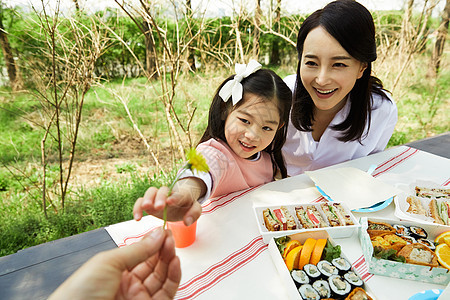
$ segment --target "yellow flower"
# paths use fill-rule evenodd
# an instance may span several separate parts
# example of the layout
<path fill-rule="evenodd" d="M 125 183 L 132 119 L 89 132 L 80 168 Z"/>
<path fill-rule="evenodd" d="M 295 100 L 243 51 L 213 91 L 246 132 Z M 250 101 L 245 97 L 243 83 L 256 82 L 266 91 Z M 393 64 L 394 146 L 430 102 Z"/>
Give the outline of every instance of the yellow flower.
<path fill-rule="evenodd" d="M 193 170 L 197 170 L 199 172 L 207 172 L 209 171 L 209 167 L 207 163 L 206 164 L 206 160 L 201 153 L 199 153 L 196 149 L 192 148 L 187 153 L 188 164 L 188 168 L 193 171 Z"/>
<path fill-rule="evenodd" d="M 178 180 L 184 169 L 185 170 L 189 169 L 192 171 L 196 170 L 199 172 L 207 172 L 209 171 L 209 167 L 205 159 L 201 153 L 197 152 L 197 150 L 193 148 L 192 148 L 186 153 L 187 162 L 183 168 L 179 171 L 177 176 L 176 177 L 169 186 L 169 190 L 168 195 L 171 195 L 173 187 Z M 163 212 L 163 219 L 164 221 L 163 228 L 166 228 L 167 216 L 167 206 L 165 206 Z"/>

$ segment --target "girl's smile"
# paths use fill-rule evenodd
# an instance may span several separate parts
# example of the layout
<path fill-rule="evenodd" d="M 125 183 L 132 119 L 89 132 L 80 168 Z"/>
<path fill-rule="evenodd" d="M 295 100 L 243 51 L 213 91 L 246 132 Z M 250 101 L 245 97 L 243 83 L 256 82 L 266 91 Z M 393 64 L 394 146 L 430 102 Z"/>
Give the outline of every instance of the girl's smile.
<path fill-rule="evenodd" d="M 249 152 L 254 150 L 253 149 L 256 147 L 245 143 L 246 142 L 240 141 L 238 142 L 241 144 L 243 151 Z"/>
<path fill-rule="evenodd" d="M 278 129 L 280 120 L 278 109 L 272 101 L 264 101 L 260 98 L 252 94 L 244 94 L 243 99 L 244 103 L 231 111 L 228 116 L 225 122 L 225 132 L 226 142 L 230 147 L 239 157 L 246 158 L 250 158 L 255 154 L 265 149 L 273 140 Z"/>

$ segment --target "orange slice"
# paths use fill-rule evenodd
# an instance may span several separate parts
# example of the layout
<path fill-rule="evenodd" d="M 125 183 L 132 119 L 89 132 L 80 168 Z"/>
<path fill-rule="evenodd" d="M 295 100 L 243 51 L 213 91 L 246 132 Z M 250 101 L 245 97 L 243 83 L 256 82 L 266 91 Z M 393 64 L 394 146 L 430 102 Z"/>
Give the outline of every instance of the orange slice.
<path fill-rule="evenodd" d="M 295 248 L 302 245 L 301 244 L 298 240 L 291 240 L 286 244 L 283 255 L 283 259 L 286 259 L 287 256 L 290 251 Z"/>
<path fill-rule="evenodd" d="M 303 269 L 304 265 L 308 264 L 309 263 L 312 252 L 316 243 L 316 240 L 312 238 L 308 238 L 305 242 L 302 250 L 298 265 L 298 269 Z"/>
<path fill-rule="evenodd" d="M 450 236 L 448 237 L 444 237 L 444 241 L 446 245 L 447 244 L 450 248 Z"/>
<path fill-rule="evenodd" d="M 285 261 L 287 266 L 290 272 L 291 271 L 297 268 L 300 256 L 303 246 L 297 246 L 288 253 Z"/>
<path fill-rule="evenodd" d="M 320 260 L 322 256 L 322 254 L 327 242 L 327 239 L 318 239 L 316 243 L 312 252 L 311 257 L 309 263 L 316 265 Z"/>
<path fill-rule="evenodd" d="M 450 269 L 450 248 L 447 244 L 443 243 L 445 244 L 439 244 L 436 248 L 435 252 L 437 256 L 437 258 L 440 264 L 444 267 L 448 269 Z"/>
<path fill-rule="evenodd" d="M 434 242 L 438 244 L 440 244 L 445 243 L 444 239 L 447 237 L 450 237 L 450 231 L 445 231 L 447 232 L 444 232 L 437 236 Z"/>

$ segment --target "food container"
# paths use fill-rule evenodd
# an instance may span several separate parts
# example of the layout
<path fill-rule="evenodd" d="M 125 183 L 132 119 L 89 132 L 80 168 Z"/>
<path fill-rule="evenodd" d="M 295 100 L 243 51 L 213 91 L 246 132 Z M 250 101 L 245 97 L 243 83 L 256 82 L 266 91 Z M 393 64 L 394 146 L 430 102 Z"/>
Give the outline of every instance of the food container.
<path fill-rule="evenodd" d="M 357 232 L 357 229 L 361 226 L 360 224 L 344 203 L 340 203 L 344 210 L 350 217 L 354 225 L 338 226 L 334 227 L 330 226 L 320 206 L 323 203 L 306 203 L 304 204 L 286 205 L 266 206 L 262 206 L 254 207 L 254 211 L 258 226 L 259 231 L 262 236 L 265 243 L 269 243 L 270 239 L 274 237 L 284 236 L 296 233 L 317 231 L 318 229 L 327 231 L 331 237 L 336 238 L 341 238 L 350 237 L 353 233 Z M 266 228 L 263 216 L 263 211 L 267 208 L 274 209 L 279 208 L 282 206 L 286 207 L 290 214 L 293 216 L 298 229 L 292 230 L 270 231 Z M 298 228 L 301 226 L 295 212 L 295 207 L 306 207 L 308 206 L 312 206 L 316 207 L 319 212 L 324 219 L 328 226 L 326 227 L 306 229 L 304 228 Z M 335 201 L 330 203 L 336 203 Z"/>
<path fill-rule="evenodd" d="M 366 217 L 361 218 L 361 225 L 359 233 L 359 237 L 365 260 L 368 266 L 368 271 L 373 274 L 403 279 L 419 281 L 441 285 L 447 285 L 450 281 L 450 271 L 442 267 L 432 267 L 414 264 L 398 262 L 389 260 L 375 258 L 373 255 L 374 250 L 368 232 L 367 234 L 368 222 L 368 218 Z M 433 240 L 440 234 L 449 230 L 443 226 L 433 225 L 420 225 L 414 222 L 402 221 L 379 218 L 369 218 L 370 221 L 387 223 L 392 225 L 397 224 L 405 226 L 421 226 L 428 234 L 428 239 Z"/>
<path fill-rule="evenodd" d="M 422 224 L 437 225 L 446 228 L 445 230 L 450 230 L 450 226 L 440 224 L 436 223 L 432 217 L 424 215 L 414 214 L 407 211 L 410 206 L 406 199 L 411 196 L 416 196 L 415 187 L 436 188 L 444 188 L 448 189 L 448 187 L 444 187 L 432 182 L 421 180 L 417 180 L 417 181 L 409 185 L 406 192 L 400 194 L 394 198 L 395 208 L 394 215 L 402 220 L 410 221 Z M 429 205 L 432 199 L 436 199 L 436 203 L 440 206 L 443 201 L 449 201 L 450 199 L 429 197 L 416 197 L 422 204 L 428 215 L 430 210 Z"/>
<path fill-rule="evenodd" d="M 400 219 L 422 224 L 435 225 L 443 228 L 447 231 L 450 230 L 450 226 L 446 225 L 439 224 L 434 222 L 434 219 L 428 216 L 409 213 L 407 211 L 409 207 L 409 203 L 407 203 L 407 199 L 410 194 L 402 193 L 395 197 L 394 200 L 395 206 L 395 210 L 394 215 Z M 421 202 L 423 206 L 429 214 L 429 204 L 432 200 L 428 198 L 423 198 L 417 197 Z M 436 199 L 437 204 L 440 205 L 444 201 L 448 201 L 448 199 Z"/>
<path fill-rule="evenodd" d="M 301 296 L 280 253 L 276 244 L 274 238 L 270 238 L 270 241 L 268 247 L 269 252 L 275 265 L 284 286 L 289 299 L 294 300 L 301 300 Z M 323 230 L 317 230 L 312 231 L 304 232 L 288 235 L 291 239 L 300 241 L 303 245 L 307 238 L 322 239 L 328 239 L 333 246 L 336 245 L 335 241 L 331 238 L 327 231 Z M 363 288 L 374 299 L 373 293 L 372 293 L 366 284 Z M 349 261 L 343 252 L 341 252 L 341 257 L 342 257 Z"/>

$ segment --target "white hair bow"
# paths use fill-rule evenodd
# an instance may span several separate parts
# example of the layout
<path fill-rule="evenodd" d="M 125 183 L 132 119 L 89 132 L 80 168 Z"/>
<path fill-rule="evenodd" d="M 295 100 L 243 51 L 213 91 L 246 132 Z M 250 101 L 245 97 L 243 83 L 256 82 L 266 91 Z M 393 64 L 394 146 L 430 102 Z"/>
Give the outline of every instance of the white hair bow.
<path fill-rule="evenodd" d="M 219 96 L 221 97 L 224 102 L 227 102 L 231 95 L 232 99 L 233 106 L 241 100 L 243 95 L 243 87 L 241 83 L 242 80 L 262 67 L 256 60 L 251 60 L 247 65 L 243 64 L 236 64 L 235 67 L 236 74 L 233 79 L 228 81 L 221 89 L 219 92 Z"/>

